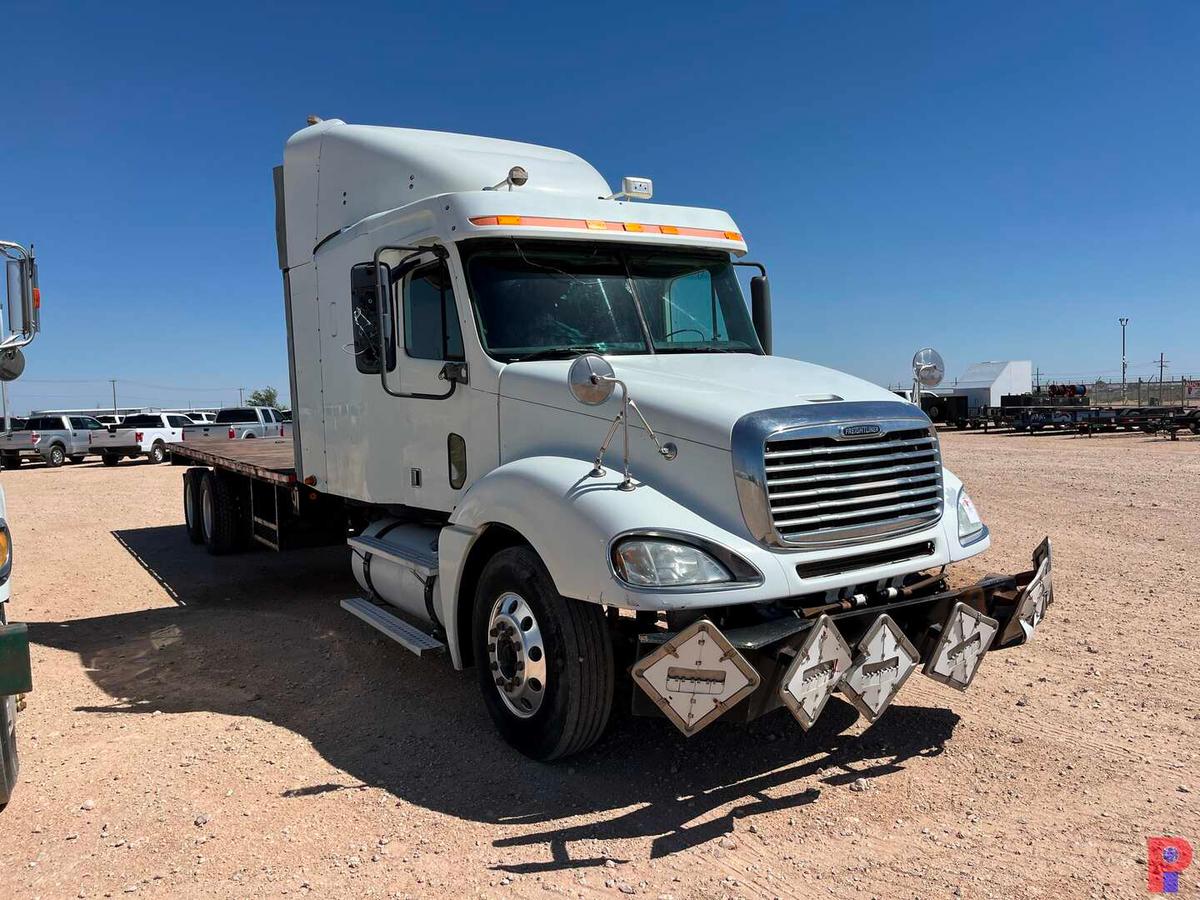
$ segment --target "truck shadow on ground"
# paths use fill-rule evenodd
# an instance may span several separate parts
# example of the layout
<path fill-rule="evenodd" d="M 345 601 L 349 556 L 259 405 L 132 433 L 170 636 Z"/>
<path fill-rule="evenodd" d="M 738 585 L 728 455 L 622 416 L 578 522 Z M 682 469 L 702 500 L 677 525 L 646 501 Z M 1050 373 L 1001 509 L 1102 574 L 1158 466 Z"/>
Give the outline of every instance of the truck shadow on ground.
<path fill-rule="evenodd" d="M 121 531 L 113 535 L 167 591 L 177 605 L 64 622 L 30 623 L 30 638 L 38 644 L 76 653 L 90 676 L 115 702 L 85 710 L 99 714 L 165 714 L 199 711 L 260 718 L 304 736 L 326 760 L 358 782 L 349 784 L 298 784 L 283 793 L 299 802 L 333 791 L 375 787 L 433 811 L 504 827 L 495 847 L 528 847 L 531 860 L 496 866 L 516 873 L 604 865 L 596 848 L 613 839 L 649 838 L 655 858 L 683 850 L 725 834 L 737 819 L 790 808 L 798 811 L 819 801 L 821 790 L 900 771 L 908 759 L 941 753 L 959 718 L 949 710 L 897 705 L 864 734 L 850 733 L 858 714 L 836 698 L 807 735 L 782 709 L 747 726 L 717 724 L 687 741 L 666 720 L 640 719 L 618 710 L 603 741 L 584 755 L 557 765 L 535 764 L 501 742 L 483 710 L 474 674 L 453 672 L 447 659 L 419 660 L 342 611 L 335 601 L 357 593 L 342 547 L 297 554 L 253 553 L 216 560 L 188 542 L 182 525 Z M 583 814 L 593 819 L 579 826 L 562 821 Z"/>

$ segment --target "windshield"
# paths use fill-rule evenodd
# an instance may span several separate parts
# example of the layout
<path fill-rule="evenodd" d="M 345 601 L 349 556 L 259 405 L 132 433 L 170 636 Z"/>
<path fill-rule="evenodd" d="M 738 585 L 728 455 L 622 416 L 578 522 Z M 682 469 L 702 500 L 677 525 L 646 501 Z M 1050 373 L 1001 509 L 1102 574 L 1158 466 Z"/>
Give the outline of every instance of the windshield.
<path fill-rule="evenodd" d="M 563 356 L 589 351 L 617 354 L 724 352 L 762 353 L 728 255 L 718 251 L 645 247 L 597 243 L 502 240 L 468 242 L 463 248 L 464 264 L 484 348 L 491 356 L 506 361 Z"/>

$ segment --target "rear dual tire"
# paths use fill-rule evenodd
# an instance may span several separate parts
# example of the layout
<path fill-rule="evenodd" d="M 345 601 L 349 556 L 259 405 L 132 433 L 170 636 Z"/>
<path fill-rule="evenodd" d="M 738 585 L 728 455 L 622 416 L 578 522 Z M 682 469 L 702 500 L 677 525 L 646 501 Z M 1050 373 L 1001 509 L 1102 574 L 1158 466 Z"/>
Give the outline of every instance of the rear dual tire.
<path fill-rule="evenodd" d="M 183 476 L 184 509 L 185 513 L 185 525 L 190 543 L 198 545 L 204 543 L 204 534 L 201 522 L 200 511 L 200 483 L 203 476 L 208 470 L 196 467 L 187 470 Z"/>
<path fill-rule="evenodd" d="M 561 597 L 540 558 L 528 547 L 511 547 L 498 552 L 485 566 L 477 586 L 472 621 L 474 656 L 485 705 L 501 735 L 520 752 L 539 761 L 551 761 L 581 752 L 599 739 L 608 721 L 613 697 L 615 671 L 611 641 L 603 611 L 598 605 Z M 531 671 L 540 675 L 537 691 L 531 689 Z"/>

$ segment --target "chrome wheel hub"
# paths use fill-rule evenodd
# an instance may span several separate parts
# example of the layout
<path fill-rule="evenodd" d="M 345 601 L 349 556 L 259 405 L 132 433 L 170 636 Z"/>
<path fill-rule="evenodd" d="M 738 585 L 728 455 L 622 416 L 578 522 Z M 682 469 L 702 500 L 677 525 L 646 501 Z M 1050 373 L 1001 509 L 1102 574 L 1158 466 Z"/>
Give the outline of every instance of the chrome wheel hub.
<path fill-rule="evenodd" d="M 545 698 L 547 671 L 544 647 L 538 621 L 528 603 L 518 594 L 506 591 L 494 604 L 489 618 L 487 643 L 490 671 L 500 697 L 511 712 L 519 718 L 529 718 L 537 712 Z"/>

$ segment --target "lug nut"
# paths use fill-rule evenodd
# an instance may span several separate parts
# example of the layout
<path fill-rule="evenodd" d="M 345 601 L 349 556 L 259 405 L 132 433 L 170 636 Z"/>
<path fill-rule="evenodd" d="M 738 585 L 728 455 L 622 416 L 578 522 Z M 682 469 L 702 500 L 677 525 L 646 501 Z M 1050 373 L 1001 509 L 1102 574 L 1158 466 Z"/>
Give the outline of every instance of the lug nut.
<path fill-rule="evenodd" d="M 488 644 L 487 649 L 489 653 L 494 653 L 496 650 L 496 644 L 497 643 L 493 642 Z"/>
<path fill-rule="evenodd" d="M 524 663 L 521 659 L 515 662 L 515 669 L 518 671 L 522 671 L 524 668 Z"/>
<path fill-rule="evenodd" d="M 499 634 L 499 630 L 498 626 L 493 626 L 489 632 L 490 636 L 495 637 Z"/>
<path fill-rule="evenodd" d="M 514 687 L 520 686 L 522 682 L 522 678 L 520 676 L 516 676 L 511 680 L 510 684 Z"/>
<path fill-rule="evenodd" d="M 501 677 L 497 677 L 495 680 L 495 684 L 499 687 L 505 687 L 506 685 L 505 679 Z"/>
<path fill-rule="evenodd" d="M 499 665 L 497 661 L 492 661 L 490 667 L 492 671 L 496 671 L 499 669 Z"/>

